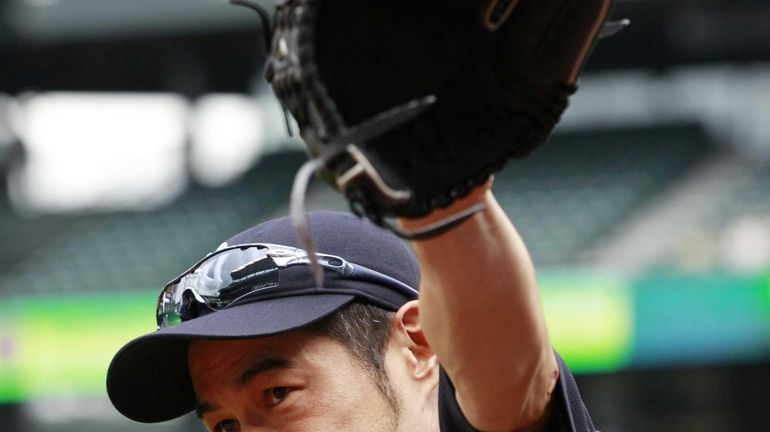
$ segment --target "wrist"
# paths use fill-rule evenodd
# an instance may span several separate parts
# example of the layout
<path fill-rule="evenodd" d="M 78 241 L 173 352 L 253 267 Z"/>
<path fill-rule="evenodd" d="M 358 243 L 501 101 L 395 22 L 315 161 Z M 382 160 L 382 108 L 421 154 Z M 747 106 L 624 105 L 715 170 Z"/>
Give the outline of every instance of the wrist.
<path fill-rule="evenodd" d="M 439 208 L 435 209 L 428 215 L 416 218 L 399 218 L 399 223 L 403 228 L 410 229 L 417 229 L 426 227 L 479 204 L 486 203 L 491 197 L 491 188 L 494 180 L 491 177 L 488 181 L 472 190 L 468 195 L 457 200 L 445 208 Z"/>

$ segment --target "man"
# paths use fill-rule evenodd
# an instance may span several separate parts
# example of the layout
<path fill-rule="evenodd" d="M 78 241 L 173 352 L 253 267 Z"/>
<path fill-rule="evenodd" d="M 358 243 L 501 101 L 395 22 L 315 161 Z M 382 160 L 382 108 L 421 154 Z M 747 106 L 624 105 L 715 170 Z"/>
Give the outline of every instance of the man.
<path fill-rule="evenodd" d="M 301 252 L 287 218 L 269 221 L 237 235 L 164 289 L 159 302 L 159 330 L 130 342 L 114 358 L 107 377 L 108 394 L 119 411 L 136 421 L 155 422 L 167 420 L 195 410 L 210 431 L 303 431 L 401 432 L 510 431 L 594 431 L 570 372 L 551 349 L 537 291 L 533 267 L 521 238 L 496 202 L 487 184 L 453 205 L 421 219 L 400 221 L 408 228 L 416 228 L 481 202 L 487 208 L 453 229 L 437 237 L 412 243 L 420 267 L 399 239 L 365 221 L 338 213 L 314 213 L 310 219 L 325 277 L 323 287 L 315 286 L 307 257 Z"/>

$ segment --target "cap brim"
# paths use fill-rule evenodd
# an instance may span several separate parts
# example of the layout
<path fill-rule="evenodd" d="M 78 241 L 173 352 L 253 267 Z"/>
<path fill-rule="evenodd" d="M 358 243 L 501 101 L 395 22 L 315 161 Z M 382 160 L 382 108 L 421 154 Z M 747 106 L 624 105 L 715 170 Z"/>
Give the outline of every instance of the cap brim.
<path fill-rule="evenodd" d="M 142 336 L 126 344 L 113 358 L 107 374 L 107 392 L 114 406 L 125 416 L 138 422 L 151 423 L 166 421 L 188 413 L 195 408 L 196 400 L 187 365 L 187 348 L 189 341 L 197 339 L 239 339 L 273 335 L 304 327 L 327 316 L 353 300 L 354 295 L 332 294 L 286 297 L 246 304 L 214 313 Z"/>

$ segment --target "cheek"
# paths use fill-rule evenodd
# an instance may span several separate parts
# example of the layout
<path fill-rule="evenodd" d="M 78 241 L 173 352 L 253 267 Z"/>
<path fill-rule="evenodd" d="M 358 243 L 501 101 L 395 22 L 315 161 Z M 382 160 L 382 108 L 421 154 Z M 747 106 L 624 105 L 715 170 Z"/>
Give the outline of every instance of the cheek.
<path fill-rule="evenodd" d="M 378 389 L 367 372 L 357 365 L 350 369 L 338 370 L 327 377 L 323 383 L 323 390 L 315 394 L 309 406 L 316 414 L 312 416 L 313 428 L 305 430 L 330 431 L 364 431 L 371 432 L 391 430 L 396 421 L 396 416 L 389 404 Z"/>

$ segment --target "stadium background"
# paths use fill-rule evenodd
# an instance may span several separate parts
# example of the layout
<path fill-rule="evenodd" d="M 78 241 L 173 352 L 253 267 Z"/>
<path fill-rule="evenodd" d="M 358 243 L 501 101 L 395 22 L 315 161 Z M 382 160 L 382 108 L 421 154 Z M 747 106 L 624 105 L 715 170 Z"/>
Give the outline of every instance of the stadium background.
<path fill-rule="evenodd" d="M 111 356 L 127 339 L 154 329 L 153 301 L 160 287 L 228 235 L 268 217 L 285 213 L 290 182 L 304 156 L 298 143 L 286 136 L 281 110 L 262 81 L 259 20 L 250 12 L 213 0 L 0 0 L 0 417 L 2 431 L 201 431 L 194 417 L 147 427 L 121 418 L 105 398 L 104 373 Z M 632 27 L 597 47 L 569 111 L 552 140 L 529 160 L 511 163 L 496 179 L 495 191 L 529 245 L 536 264 L 554 345 L 574 368 L 590 410 L 601 431 L 761 431 L 770 420 L 766 405 L 770 374 L 770 2 L 757 0 L 617 0 L 615 16 L 631 18 Z M 343 200 L 318 182 L 311 192 L 309 208 L 344 209 Z"/>

